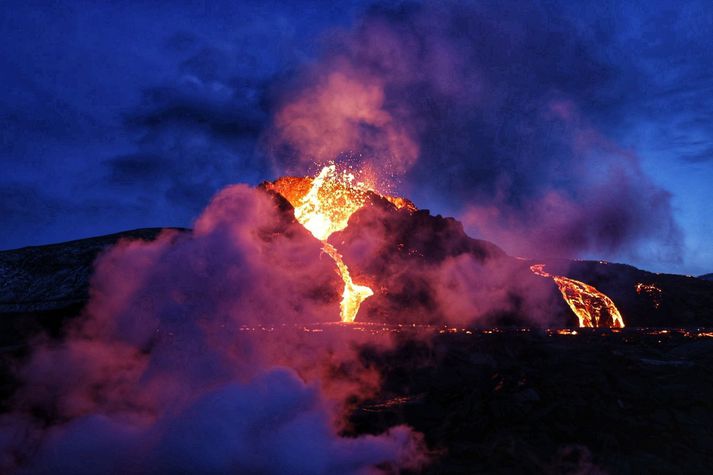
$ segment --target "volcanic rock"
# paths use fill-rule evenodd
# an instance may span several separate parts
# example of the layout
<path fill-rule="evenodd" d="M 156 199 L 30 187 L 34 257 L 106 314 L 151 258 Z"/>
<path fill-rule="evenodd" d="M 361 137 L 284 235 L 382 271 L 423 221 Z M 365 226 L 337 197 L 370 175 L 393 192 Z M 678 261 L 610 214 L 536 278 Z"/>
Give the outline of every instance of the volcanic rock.
<path fill-rule="evenodd" d="M 713 462 L 710 403 L 713 374 L 708 370 L 713 363 L 713 338 L 694 332 L 660 332 L 641 329 L 605 330 L 587 329 L 572 333 L 507 330 L 494 332 L 446 333 L 429 338 L 422 335 L 404 336 L 400 345 L 388 352 L 363 351 L 364 359 L 382 370 L 382 392 L 361 405 L 351 416 L 352 434 L 378 433 L 395 424 L 408 424 L 423 433 L 433 456 L 424 473 L 564 474 L 707 473 Z M 492 364 L 470 365 L 469 355 L 486 355 Z"/>
<path fill-rule="evenodd" d="M 103 251 L 115 244 L 121 239 L 132 239 L 153 240 L 164 228 L 146 228 L 44 246 L 34 246 L 0 252 L 0 313 L 22 313 L 55 310 L 85 302 L 88 297 L 88 288 L 94 260 Z"/>
<path fill-rule="evenodd" d="M 65 320 L 78 314 L 89 298 L 89 284 L 94 262 L 99 255 L 122 239 L 154 240 L 165 228 L 146 228 L 43 246 L 34 246 L 0 252 L 0 347 L 22 345 L 28 336 L 39 330 L 59 331 Z"/>
<path fill-rule="evenodd" d="M 532 316 L 544 307 L 550 307 L 551 288 L 548 282 L 533 276 L 525 262 L 509 256 L 495 244 L 467 236 L 461 224 L 456 219 L 430 215 L 429 210 L 398 209 L 382 198 L 372 197 L 371 201 L 352 215 L 346 228 L 330 237 L 330 241 L 343 255 L 352 272 L 355 282 L 366 282 L 376 293 L 364 302 L 359 316 L 363 320 L 398 323 L 453 323 L 489 326 L 505 324 L 526 325 L 533 322 Z"/>

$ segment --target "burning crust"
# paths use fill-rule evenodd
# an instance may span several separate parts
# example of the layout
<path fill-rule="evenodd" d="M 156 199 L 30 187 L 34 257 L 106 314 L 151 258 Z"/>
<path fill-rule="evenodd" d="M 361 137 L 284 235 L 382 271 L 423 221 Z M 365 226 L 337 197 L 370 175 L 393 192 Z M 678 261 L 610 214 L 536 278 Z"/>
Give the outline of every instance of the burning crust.
<path fill-rule="evenodd" d="M 635 283 L 635 289 L 637 294 L 645 294 L 650 297 L 655 309 L 657 309 L 661 306 L 662 300 L 662 290 L 654 284 L 650 283 Z"/>

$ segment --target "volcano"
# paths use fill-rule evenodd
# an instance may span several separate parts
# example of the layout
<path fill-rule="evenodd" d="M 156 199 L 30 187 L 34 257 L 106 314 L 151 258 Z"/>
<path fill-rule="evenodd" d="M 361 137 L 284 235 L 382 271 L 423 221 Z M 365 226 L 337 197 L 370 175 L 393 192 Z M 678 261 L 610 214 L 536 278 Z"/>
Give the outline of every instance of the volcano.
<path fill-rule="evenodd" d="M 527 324 L 529 308 L 517 304 L 526 300 L 527 295 L 541 292 L 543 285 L 537 283 L 523 271 L 524 264 L 530 264 L 527 260 L 512 258 L 494 244 L 468 237 L 458 221 L 431 215 L 428 210 L 420 210 L 408 199 L 379 194 L 363 182 L 354 183 L 354 175 L 336 175 L 335 166 L 324 167 L 316 178 L 285 177 L 260 186 L 287 200 L 294 209 L 295 218 L 324 243 L 326 252 L 334 259 L 345 283 L 342 304 L 342 321 L 353 322 L 362 302 L 368 297 L 374 296 L 373 288 L 354 285 L 342 255 L 336 249 L 342 249 L 356 272 L 365 279 L 379 284 L 377 294 L 366 306 L 364 313 L 367 321 L 438 323 L 447 321 L 448 317 L 434 301 L 438 292 L 423 276 L 448 261 L 462 259 L 473 259 L 478 271 L 476 288 L 462 289 L 465 293 L 477 293 L 478 289 L 495 287 L 504 291 L 513 304 L 481 315 L 481 320 L 496 325 L 509 321 Z M 564 276 L 550 274 L 544 271 L 545 264 L 531 264 L 530 271 L 536 275 L 553 279 L 567 304 L 577 318 L 579 327 L 624 327 L 623 317 L 612 299 L 589 284 Z M 661 306 L 663 290 L 655 284 L 662 279 L 647 275 L 641 275 L 627 286 L 633 288 L 638 296 L 648 297 L 647 302 L 657 313 Z M 570 272 L 564 266 L 577 267 L 577 261 L 552 263 L 561 272 Z M 634 305 L 630 292 L 626 292 L 622 303 L 627 309 Z M 640 318 L 650 318 L 633 315 L 633 322 L 638 325 L 647 325 Z M 518 284 L 525 281 L 529 290 L 523 292 Z M 352 303 L 346 315 L 344 309 L 350 299 Z M 597 277 L 598 285 L 611 286 Z M 554 312 L 561 315 L 564 309 L 560 305 Z M 642 313 L 642 302 L 637 302 L 640 306 L 634 313 Z M 598 270 L 592 274 L 599 277 L 603 272 Z M 706 325 L 707 316 L 699 324 Z M 610 264 L 599 261 L 602 267 Z M 513 309 L 503 313 L 502 308 Z"/>
<path fill-rule="evenodd" d="M 713 352 L 713 282 L 692 277 L 651 273 L 623 264 L 557 259 L 526 259 L 510 256 L 493 242 L 469 237 L 456 219 L 433 215 L 406 199 L 378 193 L 370 183 L 329 166 L 314 177 L 286 177 L 251 188 L 237 187 L 219 194 L 193 229 L 145 229 L 57 244 L 0 252 L 2 351 L 0 398 L 10 420 L 33 421 L 31 443 L 13 447 L 10 465 L 30 463 L 36 447 L 73 434 L 63 424 L 98 415 L 136 424 L 112 434 L 139 434 L 138 439 L 173 448 L 175 432 L 190 441 L 185 420 L 213 421 L 212 408 L 222 407 L 218 420 L 230 414 L 221 383 L 239 377 L 238 394 L 263 394 L 247 399 L 261 408 L 252 412 L 288 425 L 323 409 L 296 377 L 263 370 L 270 365 L 293 368 L 304 381 L 320 381 L 320 392 L 341 410 L 337 429 L 322 429 L 350 460 L 376 451 L 361 463 L 393 470 L 445 473 L 589 473 L 687 469 L 698 471 L 708 466 L 710 411 L 705 411 L 713 381 L 708 370 Z M 262 408 L 262 400 L 282 394 L 288 386 L 295 407 Z M 219 445 L 244 433 L 216 436 L 211 425 L 201 436 Z M 48 448 L 39 460 L 48 467 L 66 467 L 66 458 L 56 462 Z M 173 458 L 147 461 L 152 466 L 175 468 Z M 44 399 L 71 380 L 67 395 Z M 304 316 L 315 309 L 325 314 L 319 322 Z M 309 427 L 323 427 L 327 416 L 319 415 Z M 130 442 L 120 441 L 117 448 L 133 455 Z M 346 446 L 377 444 L 350 454 Z M 238 467 L 251 468 L 265 462 L 239 462 Z M 42 435 L 45 426 L 62 435 Z M 261 292 L 240 294 L 252 285 Z M 670 440 L 650 436 L 670 432 Z M 183 471 L 192 462 L 180 458 Z M 291 319 L 275 316 L 290 311 Z"/>
<path fill-rule="evenodd" d="M 345 267 L 348 279 L 369 284 L 368 297 L 362 297 L 356 306 L 360 322 L 435 324 L 447 324 L 456 309 L 438 304 L 448 292 L 434 284 L 435 275 L 444 265 L 473 273 L 468 287 L 456 288 L 464 282 L 452 282 L 449 290 L 476 295 L 491 292 L 507 304 L 494 309 L 467 307 L 472 315 L 458 315 L 459 322 L 471 320 L 474 327 L 521 326 L 570 327 L 585 326 L 568 300 L 560 297 L 558 284 L 541 278 L 545 268 L 558 279 L 567 279 L 599 290 L 625 318 L 627 325 L 635 327 L 705 327 L 713 324 L 713 284 L 709 278 L 647 272 L 629 265 L 597 261 L 554 259 L 526 259 L 509 256 L 493 242 L 469 237 L 456 219 L 433 215 L 426 209 L 419 209 L 407 199 L 380 194 L 366 187 L 348 187 L 341 181 L 331 185 L 338 197 L 327 198 L 325 206 L 332 213 L 329 231 L 312 231 L 316 238 L 323 242 L 326 253 L 336 260 L 335 271 L 343 278 Z M 162 227 L 130 231 L 46 246 L 38 246 L 0 252 L 0 309 L 5 321 L 25 327 L 33 319 L 75 314 L 87 300 L 93 261 L 104 251 L 121 240 L 153 240 L 162 232 Z M 295 205 L 310 192 L 313 178 L 285 177 L 272 182 L 264 182 L 257 188 L 271 196 L 286 220 L 297 221 Z M 549 315 L 543 322 L 533 318 L 533 313 L 541 313 L 542 308 L 527 307 L 527 294 L 546 295 L 538 301 Z M 348 316 L 344 321 L 355 321 L 357 311 Z M 190 229 L 172 228 L 181 233 L 191 233 Z"/>

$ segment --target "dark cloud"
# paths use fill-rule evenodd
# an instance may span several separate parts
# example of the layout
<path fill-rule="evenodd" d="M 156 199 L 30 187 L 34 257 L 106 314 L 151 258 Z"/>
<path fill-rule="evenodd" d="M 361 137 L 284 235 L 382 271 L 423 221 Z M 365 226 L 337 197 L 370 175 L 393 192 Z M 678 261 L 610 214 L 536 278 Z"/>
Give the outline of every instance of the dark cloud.
<path fill-rule="evenodd" d="M 111 181 L 118 184 L 126 184 L 133 183 L 137 181 L 146 182 L 151 182 L 159 178 L 171 168 L 171 161 L 163 157 L 157 155 L 143 154 L 130 154 L 115 157 L 109 161 L 109 166 L 111 170 Z"/>
<path fill-rule="evenodd" d="M 107 231 L 106 221 L 115 221 L 110 231 L 149 225 L 188 225 L 217 191 L 231 182 L 261 182 L 270 172 L 254 150 L 256 136 L 267 118 L 261 100 L 268 80 L 308 55 L 317 32 L 354 15 L 359 2 L 334 7 L 326 2 L 310 2 L 297 5 L 281 2 L 224 2 L 220 5 L 56 4 L 41 6 L 20 2 L 8 7 L 14 14 L 1 20 L 4 46 L 0 58 L 4 87 L 0 99 L 0 164 L 0 187 L 9 189 L 19 182 L 35 188 L 45 201 L 33 201 L 37 208 L 13 223 L 16 231 L 0 235 L 0 247 L 4 248 L 76 237 L 76 232 L 92 235 Z M 63 232 L 47 219 L 33 219 L 50 206 L 70 224 Z M 95 207 L 98 214 L 84 212 L 85 203 Z"/>
<path fill-rule="evenodd" d="M 167 89 L 154 89 L 147 92 L 147 105 L 134 115 L 130 116 L 127 120 L 129 126 L 154 130 L 175 126 L 207 131 L 217 138 L 255 140 L 263 127 L 264 117 L 259 117 L 260 110 L 239 110 L 247 108 L 229 100 L 222 102 L 199 94 L 193 95 L 182 94 L 182 91 Z"/>
<path fill-rule="evenodd" d="M 59 210 L 58 207 L 49 196 L 43 193 L 33 186 L 26 184 L 12 183 L 14 184 L 5 184 L 0 190 L 0 227 L 5 230 L 17 230 L 26 220 L 39 221 L 56 218 Z"/>

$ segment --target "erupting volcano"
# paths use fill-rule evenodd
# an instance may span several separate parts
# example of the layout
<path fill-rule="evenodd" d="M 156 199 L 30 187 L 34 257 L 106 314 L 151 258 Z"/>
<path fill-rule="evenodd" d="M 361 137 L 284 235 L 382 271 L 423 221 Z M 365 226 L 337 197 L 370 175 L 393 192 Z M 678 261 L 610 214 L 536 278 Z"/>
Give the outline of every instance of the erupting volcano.
<path fill-rule="evenodd" d="M 713 371 L 713 254 L 709 249 L 712 221 L 713 129 L 706 127 L 713 103 L 705 78 L 710 77 L 713 2 L 654 2 L 646 9 L 633 2 L 572 5 L 565 0 L 510 2 L 425 0 L 330 2 L 168 2 L 157 10 L 136 2 L 10 2 L 3 35 L 1 109 L 0 238 L 0 475 L 247 474 L 291 475 L 708 473 L 713 463 Z"/>
<path fill-rule="evenodd" d="M 295 217 L 313 236 L 322 242 L 323 250 L 335 261 L 338 272 L 344 283 L 341 305 L 341 321 L 347 323 L 353 322 L 363 301 L 374 294 L 370 287 L 354 283 L 342 256 L 333 245 L 328 242 L 328 238 L 335 232 L 346 228 L 350 217 L 366 203 L 369 193 L 374 193 L 386 199 L 398 208 L 416 209 L 412 203 L 404 198 L 385 196 L 375 191 L 373 185 L 365 181 L 358 180 L 354 174 L 346 171 L 337 171 L 336 165 L 332 164 L 322 168 L 316 178 L 283 177 L 271 183 L 265 183 L 264 187 L 280 194 L 293 205 Z"/>
<path fill-rule="evenodd" d="M 557 275 L 552 275 L 544 271 L 545 264 L 539 264 L 529 267 L 534 274 L 544 277 L 551 277 L 557 285 L 563 297 L 579 320 L 579 326 L 592 328 L 599 327 L 621 328 L 625 326 L 621 314 L 612 300 L 607 296 L 592 286 L 580 281 Z"/>
<path fill-rule="evenodd" d="M 340 307 L 341 322 L 354 323 L 362 301 L 375 294 L 369 286 L 354 282 L 342 255 L 328 240 L 333 233 L 347 229 L 350 217 L 367 203 L 370 194 L 384 199 L 396 208 L 416 211 L 416 206 L 405 198 L 382 195 L 369 180 L 359 179 L 351 171 L 339 170 L 334 163 L 323 167 L 315 177 L 283 177 L 273 182 L 264 182 L 263 187 L 279 194 L 293 206 L 295 219 L 317 239 L 322 242 L 322 250 L 333 259 L 344 285 Z M 557 285 L 566 303 L 578 318 L 580 327 L 599 327 L 624 328 L 622 315 L 612 300 L 592 286 L 580 281 L 561 276 L 552 275 L 544 271 L 544 264 L 530 266 L 531 272 L 543 277 L 551 277 Z"/>

